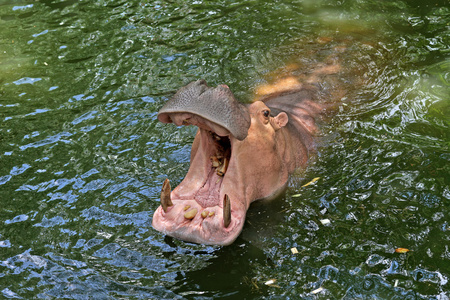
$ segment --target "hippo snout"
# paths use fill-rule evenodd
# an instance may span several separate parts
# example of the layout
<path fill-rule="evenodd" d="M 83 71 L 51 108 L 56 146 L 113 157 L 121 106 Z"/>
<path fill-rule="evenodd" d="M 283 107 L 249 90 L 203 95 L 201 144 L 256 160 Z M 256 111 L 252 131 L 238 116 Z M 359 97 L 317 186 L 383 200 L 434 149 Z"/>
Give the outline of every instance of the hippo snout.
<path fill-rule="evenodd" d="M 246 138 L 250 124 L 250 116 L 246 107 L 237 101 L 230 89 L 225 85 L 220 85 L 214 88 L 207 85 L 205 80 L 197 80 L 178 90 L 176 94 L 161 108 L 158 114 L 158 119 L 164 123 L 174 123 L 173 116 L 177 115 L 179 116 L 188 113 L 195 116 L 198 119 L 202 119 L 206 122 L 212 123 L 224 128 L 230 132 L 237 139 L 242 140 Z"/>

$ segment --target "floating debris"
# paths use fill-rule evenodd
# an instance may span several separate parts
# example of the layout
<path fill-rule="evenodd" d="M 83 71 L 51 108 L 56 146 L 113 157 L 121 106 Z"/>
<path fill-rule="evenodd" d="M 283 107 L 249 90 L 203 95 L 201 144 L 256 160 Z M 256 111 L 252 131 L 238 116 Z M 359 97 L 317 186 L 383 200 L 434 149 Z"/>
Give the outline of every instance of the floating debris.
<path fill-rule="evenodd" d="M 405 248 L 399 248 L 395 249 L 395 252 L 398 253 L 406 253 L 410 251 L 409 249 Z"/>
<path fill-rule="evenodd" d="M 326 225 L 331 223 L 332 222 L 328 219 L 322 219 L 319 221 L 323 224 L 321 225 Z"/>
<path fill-rule="evenodd" d="M 265 285 L 270 285 L 275 283 L 276 281 L 276 279 L 271 279 L 267 281 L 266 280 Z"/>
<path fill-rule="evenodd" d="M 293 254 L 298 254 L 299 253 L 296 247 L 295 247 L 291 248 L 292 255 Z"/>
<path fill-rule="evenodd" d="M 277 280 L 275 279 L 271 279 L 267 281 L 266 280 L 265 285 L 273 287 L 279 288 L 281 287 L 275 284 Z"/>
<path fill-rule="evenodd" d="M 319 287 L 318 289 L 311 291 L 311 294 L 315 294 L 319 293 L 325 289 L 323 287 Z"/>
<path fill-rule="evenodd" d="M 305 187 L 314 183 L 320 179 L 320 177 L 315 177 L 317 178 L 314 178 L 309 182 L 305 184 L 302 186 L 300 187 Z"/>

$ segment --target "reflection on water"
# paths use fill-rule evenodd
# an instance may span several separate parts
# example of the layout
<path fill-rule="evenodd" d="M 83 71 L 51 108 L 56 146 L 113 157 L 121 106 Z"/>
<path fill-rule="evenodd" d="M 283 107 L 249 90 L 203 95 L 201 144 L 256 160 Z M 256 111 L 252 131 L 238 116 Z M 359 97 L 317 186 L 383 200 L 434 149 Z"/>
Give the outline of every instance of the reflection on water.
<path fill-rule="evenodd" d="M 305 1 L 294 3 L 261 3 L 252 1 L 205 3 L 201 2 L 103 1 L 7 1 L 0 5 L 0 194 L 0 290 L 3 298 L 51 298 L 236 299 L 315 299 L 447 299 L 449 295 L 449 214 L 450 188 L 449 56 L 448 4 L 440 2 Z M 333 81 L 321 83 L 325 93 L 336 95 L 343 90 L 342 104 L 322 129 L 319 154 L 307 170 L 293 177 L 285 195 L 270 203 L 255 203 L 250 209 L 244 231 L 234 244 L 223 248 L 189 244 L 163 236 L 151 228 L 151 216 L 156 209 L 161 185 L 166 177 L 179 184 L 188 169 L 190 148 L 196 128 L 167 126 L 156 122 L 156 112 L 178 87 L 194 79 L 204 78 L 211 84 L 227 83 L 242 101 L 250 101 L 255 87 L 275 79 L 293 64 L 306 73 L 337 52 L 344 69 L 339 86 Z M 305 188 L 301 186 L 317 176 L 321 179 Z M 396 248 L 409 248 L 408 253 L 395 253 Z M 292 255 L 293 246 L 300 252 Z"/>

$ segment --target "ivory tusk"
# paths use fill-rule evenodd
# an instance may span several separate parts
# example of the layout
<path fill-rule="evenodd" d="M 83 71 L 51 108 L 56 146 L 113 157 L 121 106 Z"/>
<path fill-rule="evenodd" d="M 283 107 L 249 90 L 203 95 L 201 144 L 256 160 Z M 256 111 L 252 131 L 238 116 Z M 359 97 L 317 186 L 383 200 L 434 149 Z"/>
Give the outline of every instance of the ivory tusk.
<path fill-rule="evenodd" d="M 161 205 L 165 213 L 166 211 L 167 213 L 167 208 L 171 206 L 173 206 L 173 204 L 170 197 L 171 190 L 170 183 L 169 179 L 165 179 L 165 180 L 162 187 L 160 199 Z"/>
<path fill-rule="evenodd" d="M 226 228 L 230 225 L 231 221 L 231 205 L 229 196 L 226 193 L 223 200 L 223 219 L 224 227 Z"/>

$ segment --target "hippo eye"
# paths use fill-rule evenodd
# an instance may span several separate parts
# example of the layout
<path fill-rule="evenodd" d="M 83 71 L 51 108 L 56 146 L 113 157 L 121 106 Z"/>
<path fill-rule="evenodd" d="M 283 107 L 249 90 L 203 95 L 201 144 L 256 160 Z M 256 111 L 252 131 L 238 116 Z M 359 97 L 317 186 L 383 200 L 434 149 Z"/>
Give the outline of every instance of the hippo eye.
<path fill-rule="evenodd" d="M 263 116 L 267 118 L 270 116 L 270 111 L 268 110 L 264 110 L 263 112 Z"/>

